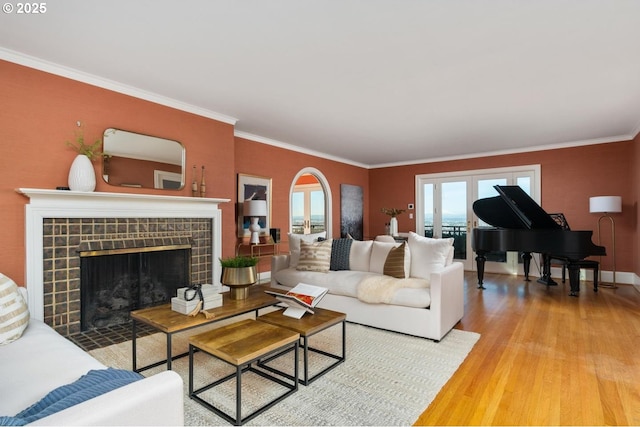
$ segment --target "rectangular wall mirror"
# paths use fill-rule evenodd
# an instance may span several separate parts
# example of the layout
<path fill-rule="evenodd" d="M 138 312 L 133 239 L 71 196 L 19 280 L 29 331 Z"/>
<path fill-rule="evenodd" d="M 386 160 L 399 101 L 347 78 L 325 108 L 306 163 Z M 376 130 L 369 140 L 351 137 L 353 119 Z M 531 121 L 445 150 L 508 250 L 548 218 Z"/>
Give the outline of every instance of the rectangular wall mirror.
<path fill-rule="evenodd" d="M 118 129 L 108 128 L 103 135 L 103 178 L 108 184 L 116 186 L 178 190 L 184 188 L 185 176 L 185 148 L 177 141 L 130 132 Z"/>

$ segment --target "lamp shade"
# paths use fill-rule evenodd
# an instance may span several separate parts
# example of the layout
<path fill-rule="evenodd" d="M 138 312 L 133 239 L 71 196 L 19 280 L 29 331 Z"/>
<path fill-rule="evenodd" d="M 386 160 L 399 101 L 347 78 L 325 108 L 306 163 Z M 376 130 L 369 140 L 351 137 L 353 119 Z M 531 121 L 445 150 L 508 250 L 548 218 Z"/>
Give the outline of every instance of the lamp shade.
<path fill-rule="evenodd" d="M 598 196 L 596 197 L 591 197 L 589 205 L 590 207 L 590 213 L 617 213 L 622 212 L 622 204 L 620 196 Z"/>
<path fill-rule="evenodd" d="M 256 217 L 267 216 L 267 205 L 266 200 L 245 200 L 243 206 L 244 216 L 251 217 Z"/>

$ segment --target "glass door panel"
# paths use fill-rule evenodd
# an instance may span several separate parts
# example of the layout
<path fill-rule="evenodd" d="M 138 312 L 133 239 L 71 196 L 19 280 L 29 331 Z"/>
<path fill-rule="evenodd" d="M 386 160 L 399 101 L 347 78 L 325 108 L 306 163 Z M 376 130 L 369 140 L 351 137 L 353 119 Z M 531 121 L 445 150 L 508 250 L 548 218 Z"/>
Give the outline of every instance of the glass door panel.
<path fill-rule="evenodd" d="M 309 218 L 310 226 L 310 233 L 316 233 L 320 232 L 325 231 L 325 198 L 323 190 L 314 190 L 309 192 L 310 200 L 310 214 Z"/>
<path fill-rule="evenodd" d="M 418 225 L 417 233 L 423 235 L 423 236 L 432 238 L 434 235 L 434 183 L 426 183 L 422 186 L 423 188 L 423 212 L 422 231 Z"/>
<path fill-rule="evenodd" d="M 441 214 L 439 217 L 441 225 L 439 235 L 443 238 L 454 238 L 454 258 L 458 260 L 467 260 L 467 237 L 468 221 L 467 213 L 468 211 L 467 192 L 468 181 L 454 181 L 452 182 L 443 182 L 441 185 Z"/>
<path fill-rule="evenodd" d="M 304 192 L 293 192 L 291 199 L 292 225 L 292 234 L 308 234 L 308 231 L 305 232 L 305 226 L 306 224 L 305 215 Z"/>

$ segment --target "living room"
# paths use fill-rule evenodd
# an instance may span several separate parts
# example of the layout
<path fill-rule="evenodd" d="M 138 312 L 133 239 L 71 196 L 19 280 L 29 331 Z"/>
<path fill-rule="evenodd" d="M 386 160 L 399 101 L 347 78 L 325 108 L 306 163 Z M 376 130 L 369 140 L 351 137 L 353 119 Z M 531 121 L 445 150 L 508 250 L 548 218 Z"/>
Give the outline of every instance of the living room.
<path fill-rule="evenodd" d="M 304 167 L 314 167 L 323 173 L 333 191 L 333 230 L 340 230 L 340 184 L 358 185 L 364 189 L 364 236 L 371 237 L 384 233 L 385 216 L 379 209 L 386 206 L 405 206 L 415 199 L 415 175 L 531 164 L 541 164 L 542 197 L 541 204 L 548 212 L 564 212 L 573 229 L 596 230 L 596 217 L 588 209 L 588 197 L 615 192 L 622 197 L 625 208 L 616 218 L 617 271 L 639 276 L 637 217 L 634 207 L 638 199 L 639 136 L 627 141 L 420 164 L 369 169 L 234 136 L 232 125 L 125 95 L 9 62 L 3 60 L 1 67 L 4 80 L 12 83 L 5 88 L 5 106 L 11 106 L 1 118 L 5 159 L 20 159 L 5 164 L 5 190 L 2 194 L 2 209 L 6 224 L 2 231 L 4 244 L 2 248 L 3 272 L 22 284 L 24 280 L 24 198 L 15 188 L 53 188 L 66 185 L 68 170 L 75 154 L 64 142 L 74 137 L 77 119 L 85 123 L 88 140 L 99 139 L 106 128 L 115 127 L 164 136 L 181 142 L 186 148 L 187 163 L 205 167 L 207 176 L 207 197 L 228 198 L 233 202 L 220 205 L 223 217 L 222 251 L 224 256 L 233 255 L 237 244 L 235 215 L 237 173 L 270 177 L 272 181 L 272 228 L 289 229 L 289 193 L 293 178 Z M 158 194 L 190 196 L 192 190 L 187 186 L 181 190 L 143 190 L 113 187 L 99 179 L 95 191 Z M 408 215 L 399 215 L 399 230 L 411 231 L 416 226 Z"/>
<path fill-rule="evenodd" d="M 53 189 L 66 185 L 69 168 L 76 154 L 64 142 L 73 138 L 77 121 L 84 123 L 88 142 L 101 138 L 105 129 L 113 127 L 180 141 L 186 149 L 186 183 L 192 182 L 191 166 L 204 167 L 207 175 L 206 197 L 230 199 L 229 203 L 222 203 L 222 256 L 234 255 L 238 241 L 236 220 L 237 186 L 238 173 L 272 178 L 272 226 L 289 231 L 289 209 L 290 191 L 294 177 L 303 167 L 312 167 L 322 172 L 332 189 L 332 230 L 340 230 L 340 184 L 348 184 L 363 187 L 364 236 L 369 239 L 385 232 L 384 224 L 389 219 L 379 210 L 384 207 L 404 207 L 415 202 L 415 175 L 540 164 L 541 174 L 541 204 L 547 212 L 563 212 L 574 230 L 592 230 L 595 237 L 597 216 L 589 212 L 589 197 L 613 193 L 622 197 L 623 211 L 615 215 L 616 233 L 616 271 L 629 284 L 640 285 L 640 213 L 637 208 L 640 192 L 640 136 L 638 132 L 618 141 L 596 142 L 542 149 L 538 147 L 465 158 L 444 159 L 393 166 L 370 167 L 258 137 L 237 130 L 233 122 L 220 115 L 181 109 L 179 104 L 167 105 L 134 93 L 124 93 L 108 85 L 77 80 L 29 57 L 16 58 L 13 53 L 3 52 L 0 73 L 3 83 L 0 122 L 0 141 L 3 153 L 3 187 L 0 193 L 0 214 L 5 222 L 0 233 L 2 241 L 0 271 L 21 285 L 25 284 L 25 209 L 28 199 L 16 192 L 17 188 Z M 158 190 L 114 187 L 100 179 L 101 165 L 96 162 L 97 192 L 167 195 L 192 197 L 189 185 L 180 190 Z M 415 221 L 406 213 L 398 217 L 400 231 L 415 230 Z M 604 259 L 603 269 L 611 272 L 609 257 Z M 426 148 L 422 158 L 430 158 Z M 280 251 L 287 252 L 284 241 Z"/>

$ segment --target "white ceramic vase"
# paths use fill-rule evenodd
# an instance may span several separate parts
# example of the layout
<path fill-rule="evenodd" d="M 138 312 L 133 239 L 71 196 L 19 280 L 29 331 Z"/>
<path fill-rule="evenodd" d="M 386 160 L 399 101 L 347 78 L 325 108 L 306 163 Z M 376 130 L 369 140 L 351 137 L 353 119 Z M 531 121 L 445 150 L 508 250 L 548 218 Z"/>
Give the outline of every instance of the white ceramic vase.
<path fill-rule="evenodd" d="M 71 191 L 91 192 L 95 190 L 96 182 L 95 170 L 91 161 L 86 155 L 78 154 L 74 160 L 69 171 L 68 180 L 68 185 Z"/>
<path fill-rule="evenodd" d="M 396 217 L 391 217 L 390 222 L 390 235 L 393 236 L 398 236 L 398 222 Z"/>

